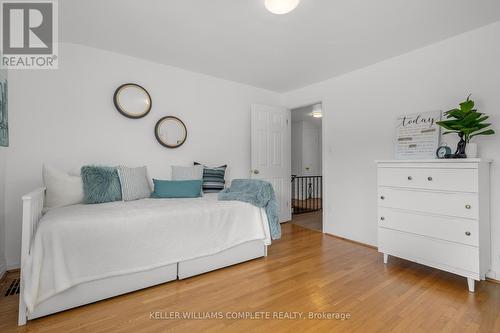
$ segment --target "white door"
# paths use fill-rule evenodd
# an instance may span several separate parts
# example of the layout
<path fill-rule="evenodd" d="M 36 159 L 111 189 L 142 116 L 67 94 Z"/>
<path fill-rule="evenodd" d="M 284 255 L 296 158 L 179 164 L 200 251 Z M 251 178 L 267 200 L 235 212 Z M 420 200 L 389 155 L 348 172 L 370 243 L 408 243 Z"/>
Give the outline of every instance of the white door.
<path fill-rule="evenodd" d="M 276 107 L 261 105 L 252 105 L 251 130 L 251 168 L 252 178 L 265 180 L 270 182 L 273 186 L 278 200 L 280 209 L 279 216 L 280 222 L 291 220 L 291 207 L 290 203 L 291 189 L 291 143 L 290 110 L 280 107 Z"/>

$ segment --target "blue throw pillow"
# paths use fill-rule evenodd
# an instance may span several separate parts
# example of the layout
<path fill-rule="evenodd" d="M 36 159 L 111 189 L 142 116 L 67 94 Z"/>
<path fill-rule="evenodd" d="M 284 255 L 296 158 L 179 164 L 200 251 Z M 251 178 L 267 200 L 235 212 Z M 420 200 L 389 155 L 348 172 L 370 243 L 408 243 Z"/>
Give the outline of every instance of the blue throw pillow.
<path fill-rule="evenodd" d="M 203 171 L 203 193 L 217 193 L 224 190 L 225 184 L 225 174 L 227 166 L 228 165 L 224 165 L 219 167 L 211 167 L 203 166 L 204 170 Z M 194 165 L 203 165 L 197 162 L 194 162 Z"/>
<path fill-rule="evenodd" d="M 154 191 L 151 196 L 153 198 L 193 198 L 200 197 L 201 189 L 203 180 L 185 180 L 177 181 L 165 180 L 161 180 L 153 179 L 154 187 Z"/>
<path fill-rule="evenodd" d="M 122 200 L 121 187 L 117 169 L 113 167 L 87 166 L 81 167 L 81 174 L 83 183 L 84 197 L 84 203 L 89 204 L 94 204 L 118 201 Z"/>

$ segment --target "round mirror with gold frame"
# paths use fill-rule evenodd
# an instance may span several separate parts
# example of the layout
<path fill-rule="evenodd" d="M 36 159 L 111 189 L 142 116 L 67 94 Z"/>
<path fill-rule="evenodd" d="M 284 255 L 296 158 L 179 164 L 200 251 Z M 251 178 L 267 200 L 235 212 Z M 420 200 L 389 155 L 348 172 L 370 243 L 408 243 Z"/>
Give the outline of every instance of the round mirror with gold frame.
<path fill-rule="evenodd" d="M 113 100 L 116 108 L 123 116 L 133 119 L 141 118 L 147 115 L 151 111 L 152 105 L 151 97 L 144 87 L 134 83 L 126 83 L 117 88 L 114 94 Z"/>
<path fill-rule="evenodd" d="M 184 144 L 187 138 L 187 129 L 185 125 L 179 118 L 172 116 L 167 116 L 162 118 L 156 123 L 155 130 L 155 136 L 159 143 L 163 146 L 169 148 L 177 148 Z"/>

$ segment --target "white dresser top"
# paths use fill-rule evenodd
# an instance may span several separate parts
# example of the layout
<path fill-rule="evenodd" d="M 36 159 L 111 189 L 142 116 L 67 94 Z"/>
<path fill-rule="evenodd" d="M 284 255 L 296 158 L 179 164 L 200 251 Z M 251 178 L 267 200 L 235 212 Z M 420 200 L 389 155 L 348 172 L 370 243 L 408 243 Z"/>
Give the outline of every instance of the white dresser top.
<path fill-rule="evenodd" d="M 489 159 L 479 158 L 466 158 L 464 159 L 430 159 L 408 160 L 378 160 L 374 161 L 378 164 L 379 163 L 392 163 L 396 164 L 415 163 L 490 163 L 493 161 Z"/>

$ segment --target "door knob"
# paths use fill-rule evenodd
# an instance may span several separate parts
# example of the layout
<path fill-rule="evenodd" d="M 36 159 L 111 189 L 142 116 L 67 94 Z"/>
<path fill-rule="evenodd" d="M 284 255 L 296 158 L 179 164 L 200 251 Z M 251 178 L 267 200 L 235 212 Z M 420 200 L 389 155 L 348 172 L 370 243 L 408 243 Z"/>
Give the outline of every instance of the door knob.
<path fill-rule="evenodd" d="M 385 220 L 385 217 L 381 216 L 383 217 L 380 217 L 380 220 L 383 221 Z"/>
<path fill-rule="evenodd" d="M 386 198 L 383 196 L 381 196 L 380 199 L 383 200 Z"/>
<path fill-rule="evenodd" d="M 434 179 L 432 177 L 428 177 L 428 181 L 432 181 Z"/>
<path fill-rule="evenodd" d="M 256 169 L 257 170 L 253 170 L 253 173 L 257 175 L 258 173 L 259 175 L 260 171 Z"/>
<path fill-rule="evenodd" d="M 466 232 L 465 233 L 466 236 L 470 236 L 471 234 L 472 233 L 468 231 Z"/>
<path fill-rule="evenodd" d="M 413 179 L 412 176 L 408 176 L 408 180 L 412 181 L 411 180 Z"/>
<path fill-rule="evenodd" d="M 465 205 L 466 210 L 467 209 L 471 209 L 471 205 Z"/>

